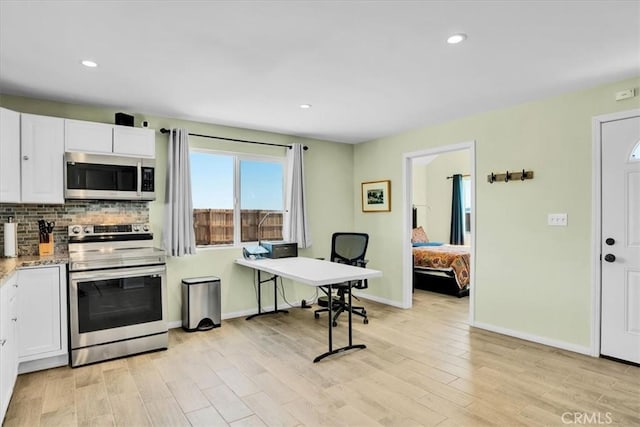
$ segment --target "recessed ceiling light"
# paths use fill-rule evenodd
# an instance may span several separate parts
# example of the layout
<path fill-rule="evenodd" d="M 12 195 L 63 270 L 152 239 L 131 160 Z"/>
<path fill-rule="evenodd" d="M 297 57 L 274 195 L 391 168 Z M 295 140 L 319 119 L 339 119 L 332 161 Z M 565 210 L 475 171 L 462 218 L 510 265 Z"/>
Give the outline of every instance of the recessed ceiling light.
<path fill-rule="evenodd" d="M 467 35 L 463 33 L 459 33 L 452 35 L 447 39 L 447 43 L 452 44 L 457 44 L 463 41 L 467 38 Z"/>
<path fill-rule="evenodd" d="M 98 64 L 96 62 L 89 60 L 83 60 L 81 61 L 82 65 L 83 65 L 87 67 L 93 68 L 97 67 Z"/>
<path fill-rule="evenodd" d="M 302 109 L 309 109 L 313 106 L 310 104 L 301 104 L 300 107 Z"/>

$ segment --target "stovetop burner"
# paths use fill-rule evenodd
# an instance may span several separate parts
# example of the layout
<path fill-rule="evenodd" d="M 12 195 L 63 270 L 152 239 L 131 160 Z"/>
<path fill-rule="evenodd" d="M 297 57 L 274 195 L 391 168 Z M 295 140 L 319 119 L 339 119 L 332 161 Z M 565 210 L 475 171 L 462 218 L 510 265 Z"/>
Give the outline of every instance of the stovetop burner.
<path fill-rule="evenodd" d="M 72 225 L 68 227 L 69 239 L 69 271 L 77 271 L 165 264 L 165 252 L 161 249 L 153 247 L 153 235 L 148 224 L 119 224 L 115 225 Z"/>

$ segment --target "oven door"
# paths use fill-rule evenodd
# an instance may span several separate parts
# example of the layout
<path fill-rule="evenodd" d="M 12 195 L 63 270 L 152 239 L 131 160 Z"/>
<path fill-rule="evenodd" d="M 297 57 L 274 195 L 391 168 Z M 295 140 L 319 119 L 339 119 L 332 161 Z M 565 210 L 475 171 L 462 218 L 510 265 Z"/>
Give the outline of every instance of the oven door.
<path fill-rule="evenodd" d="M 71 272 L 69 276 L 70 326 L 71 348 L 75 349 L 100 344 L 167 332 L 166 275 L 166 265 L 151 266 L 77 272 Z"/>

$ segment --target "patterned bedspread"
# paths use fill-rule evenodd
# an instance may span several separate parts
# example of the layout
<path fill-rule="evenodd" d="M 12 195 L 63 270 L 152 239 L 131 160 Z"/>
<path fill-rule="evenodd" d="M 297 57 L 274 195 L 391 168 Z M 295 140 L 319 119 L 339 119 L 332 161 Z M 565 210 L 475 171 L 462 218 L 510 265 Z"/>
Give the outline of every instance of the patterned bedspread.
<path fill-rule="evenodd" d="M 445 245 L 441 246 L 426 246 L 413 248 L 414 266 L 446 271 L 453 271 L 457 283 L 460 289 L 466 288 L 469 284 L 469 277 L 470 265 L 469 263 L 470 255 L 468 246 L 462 246 Z"/>

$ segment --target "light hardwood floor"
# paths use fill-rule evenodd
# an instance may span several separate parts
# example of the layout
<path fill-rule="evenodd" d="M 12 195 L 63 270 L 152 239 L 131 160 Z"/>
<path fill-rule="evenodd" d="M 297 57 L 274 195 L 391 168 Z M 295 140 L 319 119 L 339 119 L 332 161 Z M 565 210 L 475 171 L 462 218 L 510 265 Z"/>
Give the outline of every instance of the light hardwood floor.
<path fill-rule="evenodd" d="M 178 328 L 170 332 L 170 349 L 74 369 L 61 368 L 19 376 L 4 426 L 87 426 L 91 425 L 162 426 L 200 425 L 213 426 L 415 426 L 540 425 L 599 424 L 640 425 L 640 368 L 560 350 L 471 328 L 467 324 L 468 300 L 416 290 L 413 310 L 402 310 L 363 300 L 371 317 L 368 326 L 356 320 L 354 327 L 355 343 L 366 343 L 367 349 L 347 352 L 315 364 L 311 360 L 326 349 L 326 316 L 314 321 L 311 310 L 291 309 L 289 314 L 223 321 L 222 327 L 207 332 L 187 333 Z M 338 340 L 344 339 L 346 316 L 335 329 Z"/>

